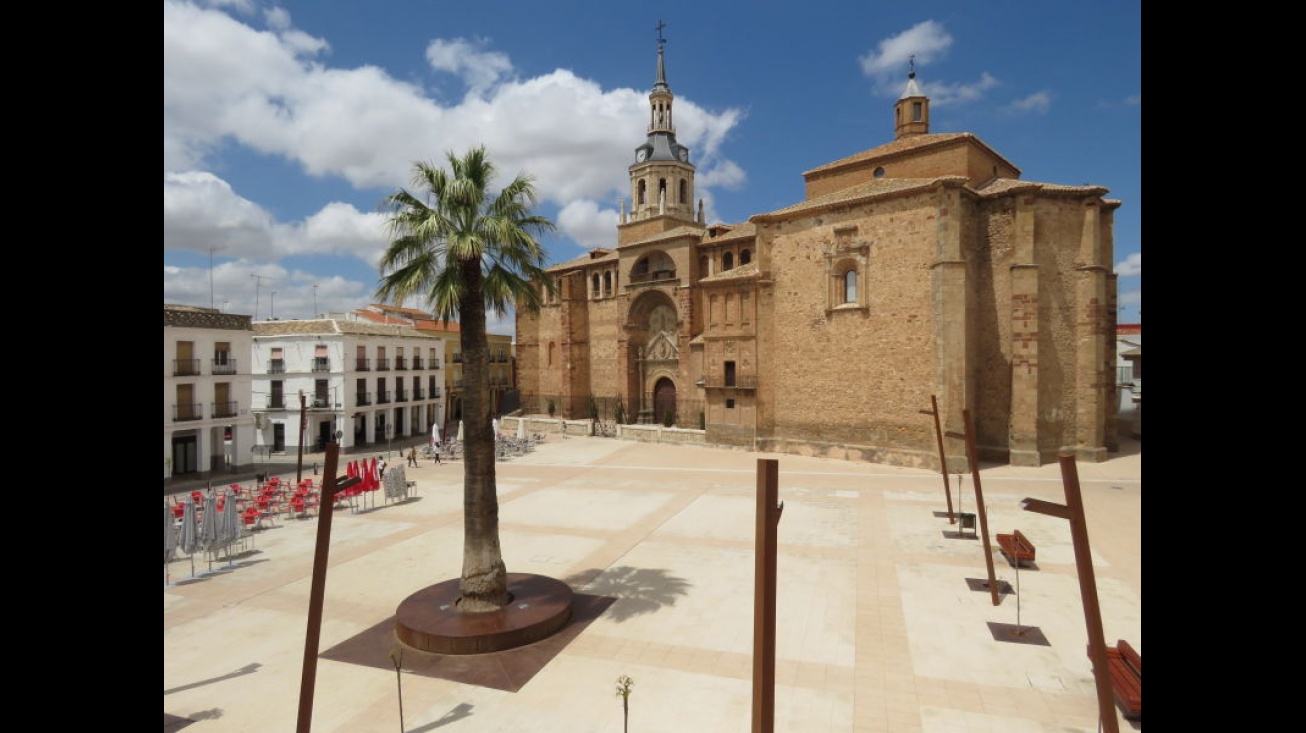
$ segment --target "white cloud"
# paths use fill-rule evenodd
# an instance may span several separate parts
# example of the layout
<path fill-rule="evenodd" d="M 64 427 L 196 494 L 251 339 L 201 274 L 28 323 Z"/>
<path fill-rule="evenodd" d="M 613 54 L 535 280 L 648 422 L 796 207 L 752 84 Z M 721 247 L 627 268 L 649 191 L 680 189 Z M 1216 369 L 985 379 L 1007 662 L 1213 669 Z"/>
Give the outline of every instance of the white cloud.
<path fill-rule="evenodd" d="M 433 69 L 458 75 L 470 93 L 454 104 L 441 104 L 417 84 L 396 79 L 378 67 L 333 68 L 323 62 L 329 44 L 292 28 L 288 12 L 269 11 L 262 30 L 215 9 L 176 0 L 164 0 L 164 93 L 165 247 L 203 252 L 215 244 L 229 247 L 228 255 L 273 260 L 295 253 L 348 253 L 374 263 L 384 243 L 374 236 L 375 217 L 342 202 L 327 203 L 302 222 L 281 222 L 222 181 L 223 153 L 234 146 L 299 166 L 308 176 L 343 179 L 357 189 L 384 193 L 410 185 L 412 165 L 418 158 L 443 165 L 446 153 L 485 144 L 505 179 L 524 171 L 534 176 L 541 197 L 567 214 L 566 233 L 576 232 L 581 243 L 596 241 L 589 223 L 601 214 L 594 202 L 615 202 L 629 194 L 625 169 L 642 137 L 648 111 L 647 91 L 627 88 L 605 89 L 564 69 L 526 79 L 516 79 L 509 56 L 488 49 L 488 41 L 457 38 L 431 40 L 425 57 Z M 721 154 L 722 143 L 744 118 L 742 110 L 708 111 L 685 98 L 676 97 L 677 138 L 693 150 L 699 196 L 710 202 L 712 186 L 735 186 L 747 179 L 742 169 Z"/>
<path fill-rule="evenodd" d="M 1046 114 L 1050 108 L 1052 100 L 1052 94 L 1046 91 L 1042 91 L 1027 96 L 1023 99 L 1015 100 L 1006 107 L 1006 111 L 1017 113 L 1025 113 Z"/>
<path fill-rule="evenodd" d="M 1115 273 L 1119 276 L 1141 276 L 1141 253 L 1131 253 L 1123 260 L 1115 265 Z"/>
<path fill-rule="evenodd" d="M 557 219 L 557 228 L 585 248 L 604 247 L 612 247 L 616 245 L 616 229 L 619 217 L 619 211 L 615 209 L 601 209 L 597 203 L 589 200 L 577 200 L 568 204 L 560 210 Z"/>
<path fill-rule="evenodd" d="M 875 49 L 859 58 L 862 71 L 866 76 L 882 80 L 887 77 L 901 81 L 905 78 L 907 68 L 913 57 L 916 64 L 925 65 L 945 57 L 953 42 L 953 38 L 938 21 L 926 20 L 894 36 L 878 42 Z"/>
<path fill-rule="evenodd" d="M 896 35 L 879 41 L 875 49 L 858 58 L 862 73 L 872 80 L 875 93 L 887 97 L 898 97 L 905 88 L 909 65 L 913 62 L 918 69 L 946 57 L 954 39 L 939 22 L 927 19 Z M 938 107 L 974 101 L 999 84 L 998 80 L 987 72 L 981 72 L 979 79 L 971 82 L 951 82 L 928 78 L 918 73 L 917 82 L 922 92 L 929 97 L 932 105 Z"/>
<path fill-rule="evenodd" d="M 471 41 L 460 38 L 449 40 L 435 39 L 427 47 L 426 58 L 433 69 L 458 75 L 468 87 L 468 94 L 479 96 L 497 83 L 500 79 L 510 75 L 513 69 L 510 59 L 503 53 L 480 51 L 489 43 L 484 38 Z"/>

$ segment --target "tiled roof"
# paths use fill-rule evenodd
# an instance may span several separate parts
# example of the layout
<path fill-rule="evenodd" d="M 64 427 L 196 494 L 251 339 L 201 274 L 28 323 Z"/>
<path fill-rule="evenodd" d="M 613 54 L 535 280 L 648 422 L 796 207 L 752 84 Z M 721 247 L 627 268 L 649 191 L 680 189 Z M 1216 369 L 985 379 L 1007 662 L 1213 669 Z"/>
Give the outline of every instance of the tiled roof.
<path fill-rule="evenodd" d="M 704 227 L 683 225 L 666 231 L 654 234 L 644 239 L 622 245 L 620 249 L 627 249 L 633 247 L 685 237 L 692 237 L 696 239 L 700 237 L 704 231 Z"/>
<path fill-rule="evenodd" d="M 756 237 L 756 226 L 752 222 L 746 221 L 741 223 L 728 225 L 713 225 L 702 235 L 702 244 L 712 244 L 734 240 L 747 239 Z M 710 236 L 710 231 L 716 227 L 721 227 L 725 229 L 714 237 Z"/>
<path fill-rule="evenodd" d="M 813 174 L 824 173 L 850 164 L 899 155 L 905 153 L 935 147 L 944 147 L 961 140 L 968 140 L 980 146 L 996 157 L 1010 165 L 1011 163 L 971 133 L 930 133 L 921 135 L 915 135 L 895 140 L 885 144 L 817 167 L 804 172 L 804 178 Z M 1020 170 L 1016 166 L 1012 165 L 1012 169 Z"/>
<path fill-rule="evenodd" d="M 914 189 L 929 190 L 939 181 L 947 179 L 965 179 L 955 176 L 949 176 L 940 178 L 906 179 L 907 178 L 879 179 L 804 201 L 785 208 L 752 217 L 752 221 L 764 221 L 769 217 L 786 215 L 812 209 L 817 209 L 844 202 L 909 191 Z"/>
<path fill-rule="evenodd" d="M 750 279 L 760 276 L 761 272 L 756 261 L 705 277 L 700 279 L 699 283 L 717 283 L 727 281 L 734 281 Z"/>
<path fill-rule="evenodd" d="M 359 321 L 345 321 L 333 319 L 317 319 L 313 320 L 271 321 L 254 322 L 253 327 L 254 336 L 289 336 L 312 335 L 332 336 L 337 335 L 363 335 L 390 336 L 406 338 L 438 338 L 434 335 L 408 326 L 375 324 Z"/>

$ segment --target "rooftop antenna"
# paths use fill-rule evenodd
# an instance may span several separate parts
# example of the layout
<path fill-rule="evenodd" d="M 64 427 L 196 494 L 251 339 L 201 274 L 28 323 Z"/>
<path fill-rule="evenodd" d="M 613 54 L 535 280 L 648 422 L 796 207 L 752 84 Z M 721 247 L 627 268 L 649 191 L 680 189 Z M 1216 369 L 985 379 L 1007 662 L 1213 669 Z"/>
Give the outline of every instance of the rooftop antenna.
<path fill-rule="evenodd" d="M 914 53 L 909 58 L 909 79 L 914 79 L 915 75 L 914 66 Z"/>
<path fill-rule="evenodd" d="M 317 298 L 318 284 L 313 285 L 314 312 L 312 317 L 315 319 L 318 317 L 318 305 Z"/>
<path fill-rule="evenodd" d="M 261 276 L 255 273 L 251 273 L 251 278 L 254 278 L 256 282 L 256 299 L 253 320 L 258 320 L 259 294 L 259 288 L 261 281 Z"/>

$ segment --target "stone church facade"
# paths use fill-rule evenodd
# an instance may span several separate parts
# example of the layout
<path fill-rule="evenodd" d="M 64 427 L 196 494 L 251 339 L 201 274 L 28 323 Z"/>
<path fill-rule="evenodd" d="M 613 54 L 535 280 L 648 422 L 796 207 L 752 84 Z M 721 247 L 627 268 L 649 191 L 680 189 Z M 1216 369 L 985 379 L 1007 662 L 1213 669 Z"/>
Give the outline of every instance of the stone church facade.
<path fill-rule="evenodd" d="M 1113 270 L 1113 213 L 1121 202 L 1106 198 L 1107 188 L 1021 181 L 1019 169 L 971 133 L 930 133 L 928 102 L 912 75 L 893 108 L 893 140 L 807 171 L 804 201 L 733 224 L 707 224 L 694 198 L 694 164 L 675 136 L 672 93 L 666 82 L 663 48 L 660 44 L 647 133 L 630 166 L 630 211 L 623 202 L 615 244 L 550 268 L 558 288 L 537 314 L 518 309 L 516 326 L 519 387 L 528 408 L 553 401 L 562 417 L 585 418 L 596 400 L 620 402 L 627 420 L 704 429 L 706 443 L 938 469 L 938 449 L 931 405 L 937 402 L 949 470 L 965 470 L 968 422 L 980 459 L 1032 466 L 1052 462 L 1063 451 L 1083 461 L 1100 461 L 1117 448 L 1115 364 L 1116 279 Z"/>

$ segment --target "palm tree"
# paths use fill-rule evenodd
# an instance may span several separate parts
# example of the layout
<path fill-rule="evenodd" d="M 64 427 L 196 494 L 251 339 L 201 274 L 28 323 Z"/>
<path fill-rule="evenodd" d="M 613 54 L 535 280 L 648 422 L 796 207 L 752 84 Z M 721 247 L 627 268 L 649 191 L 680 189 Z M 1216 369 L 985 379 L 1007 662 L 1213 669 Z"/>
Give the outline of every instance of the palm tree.
<path fill-rule="evenodd" d="M 375 295 L 384 301 L 401 304 L 409 295 L 419 295 L 436 318 L 459 321 L 464 380 L 465 459 L 464 464 L 464 552 L 458 609 L 469 612 L 494 610 L 508 604 L 507 573 L 500 546 L 489 374 L 489 349 L 486 334 L 487 307 L 503 318 L 510 305 L 536 311 L 543 300 L 533 281 L 553 290 L 552 279 L 544 269 L 545 252 L 534 236 L 554 230 L 553 222 L 531 212 L 536 200 L 533 177 L 521 173 L 492 197 L 496 169 L 482 145 L 458 157 L 452 152 L 446 153 L 449 171 L 425 161 L 414 164 L 413 187 L 421 196 L 402 189 L 388 196 L 383 204 L 391 213 L 386 224 L 392 238 L 379 263 L 381 278 Z"/>

